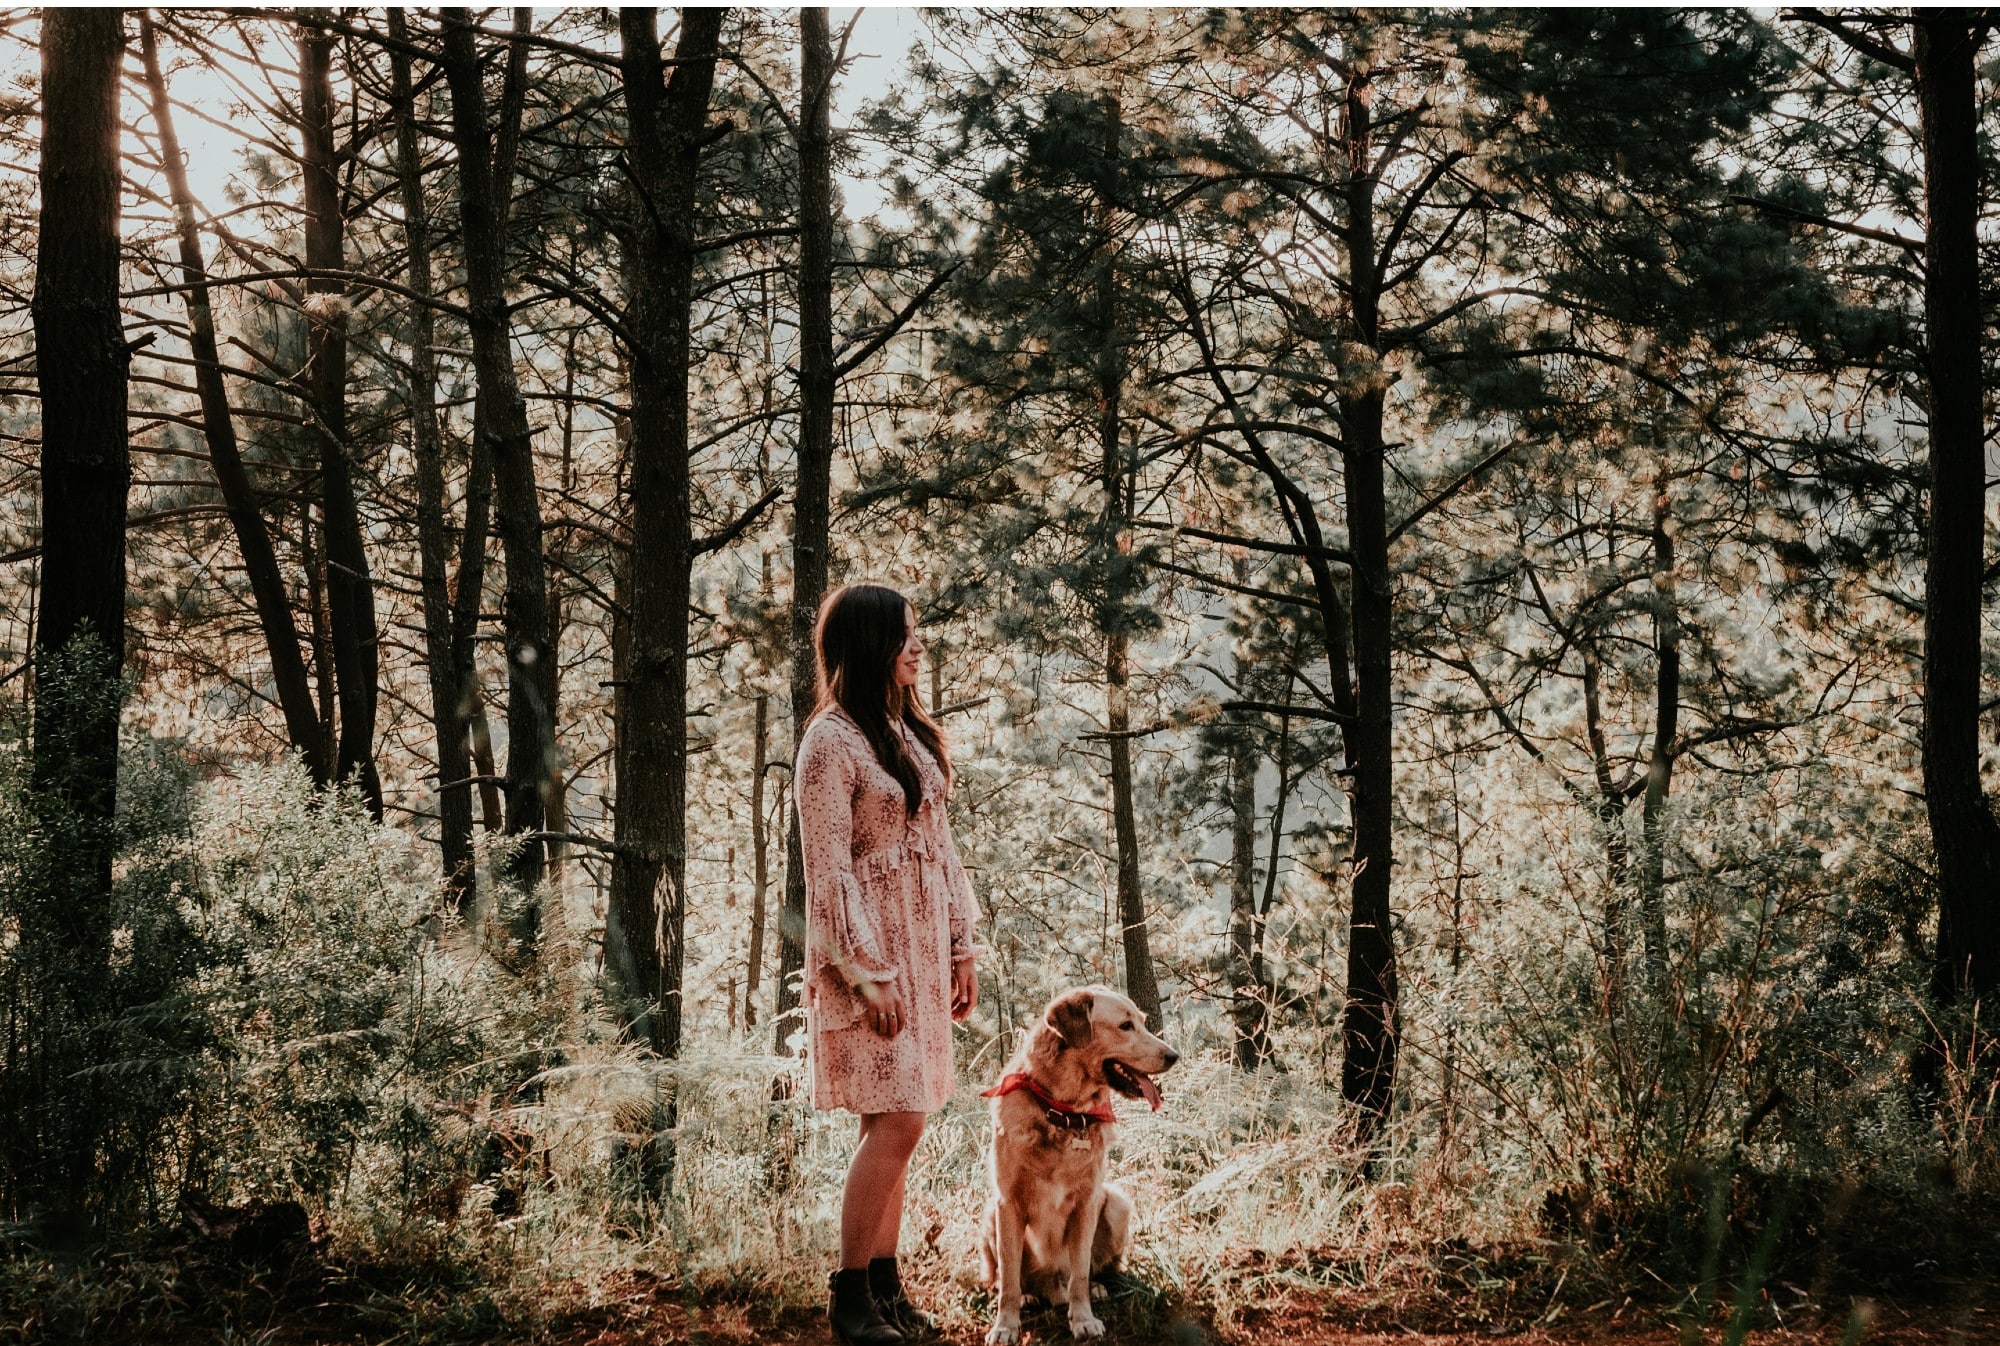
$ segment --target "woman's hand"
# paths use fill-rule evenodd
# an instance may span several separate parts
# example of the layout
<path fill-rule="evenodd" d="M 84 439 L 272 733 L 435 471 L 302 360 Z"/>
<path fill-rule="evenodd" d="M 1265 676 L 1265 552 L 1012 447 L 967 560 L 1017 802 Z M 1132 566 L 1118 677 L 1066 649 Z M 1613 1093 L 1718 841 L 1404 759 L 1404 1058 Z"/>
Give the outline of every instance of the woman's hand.
<path fill-rule="evenodd" d="M 970 958 L 952 962 L 952 973 L 951 1016 L 954 1021 L 962 1021 L 968 1017 L 976 1006 L 978 997 L 978 984 L 975 964 Z"/>
<path fill-rule="evenodd" d="M 871 982 L 862 982 L 857 989 L 867 1006 L 867 1019 L 871 1028 L 884 1038 L 895 1038 L 905 1027 L 903 1001 L 894 982 Z"/>

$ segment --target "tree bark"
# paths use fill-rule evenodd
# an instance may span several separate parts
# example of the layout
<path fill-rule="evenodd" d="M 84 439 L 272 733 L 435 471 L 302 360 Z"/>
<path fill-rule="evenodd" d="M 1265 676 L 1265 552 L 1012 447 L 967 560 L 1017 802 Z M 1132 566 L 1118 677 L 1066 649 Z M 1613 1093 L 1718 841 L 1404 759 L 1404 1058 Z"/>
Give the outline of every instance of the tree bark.
<path fill-rule="evenodd" d="M 827 10 L 809 7 L 799 10 L 801 69 L 798 126 L 799 320 L 799 386 L 800 422 L 794 502 L 790 620 L 791 692 L 794 755 L 815 704 L 816 658 L 812 631 L 828 584 L 830 496 L 836 380 L 832 346 L 832 267 L 833 233 L 830 104 L 834 67 Z M 785 902 L 779 925 L 780 961 L 774 1028 L 776 1050 L 784 1051 L 799 1001 L 799 976 L 803 968 L 806 891 L 801 840 L 795 810 L 787 819 Z"/>
<path fill-rule="evenodd" d="M 1454 756 L 1451 767 L 1454 865 L 1451 893 L 1448 953 L 1450 975 L 1449 992 L 1455 996 L 1458 991 L 1465 950 L 1465 919 L 1466 844 L 1460 800 L 1458 766 Z M 1441 1065 L 1441 1094 L 1439 1108 L 1440 1143 L 1448 1152 L 1456 1133 L 1456 1120 L 1459 1103 L 1459 1014 L 1446 1015 L 1445 1040 Z"/>
<path fill-rule="evenodd" d="M 1674 574 L 1676 561 L 1666 483 L 1662 481 L 1653 521 L 1654 571 L 1656 578 L 1654 629 L 1657 666 L 1654 734 L 1642 801 L 1642 855 L 1638 885 L 1647 980 L 1657 990 L 1665 985 L 1668 959 L 1664 872 L 1665 845 L 1663 815 L 1671 786 L 1680 702 L 1680 627 L 1676 605 Z"/>
<path fill-rule="evenodd" d="M 1344 1025 L 1343 1096 L 1359 1109 L 1367 1127 L 1378 1129 L 1392 1105 L 1398 1060 L 1398 981 L 1391 902 L 1393 792 L 1392 601 L 1385 500 L 1384 382 L 1376 376 L 1339 399 L 1347 433 L 1343 465 L 1351 556 L 1355 716 L 1348 738 L 1355 840 Z M 1348 149 L 1346 244 L 1354 341 L 1372 352 L 1379 348 L 1379 277 L 1376 270 L 1370 99 L 1366 76 L 1358 73 L 1349 83 L 1345 103 Z"/>
<path fill-rule="evenodd" d="M 1157 1027 L 1160 1019 L 1160 998 L 1151 955 L 1147 915 L 1140 875 L 1135 810 L 1129 704 L 1129 651 L 1127 593 L 1107 593 L 1100 621 L 1105 637 L 1106 720 L 1116 865 L 1116 902 L 1121 929 L 1126 993 Z M 1120 322 L 1110 180 L 1120 153 L 1122 114 L 1116 97 L 1106 99 L 1098 205 L 1103 226 L 1102 255 L 1097 282 L 1100 347 L 1097 371 L 1102 488 L 1105 499 L 1104 529 L 1112 548 L 1120 554 L 1129 549 L 1128 495 L 1131 472 L 1122 444 L 1121 423 L 1124 359 Z"/>
<path fill-rule="evenodd" d="M 492 515 L 493 479 L 491 448 L 475 405 L 473 432 L 470 440 L 458 570 L 452 593 L 451 659 L 454 682 L 459 691 L 458 712 L 462 715 L 480 800 L 481 825 L 488 834 L 504 830 L 504 815 L 491 744 L 491 734 L 477 671 L 477 634 L 484 597 L 486 560 Z"/>
<path fill-rule="evenodd" d="M 1590 751 L 1595 792 L 1593 808 L 1605 849 L 1607 878 L 1602 947 L 1606 973 L 1605 1002 L 1612 1016 L 1621 1015 L 1626 1004 L 1630 954 L 1630 891 L 1633 877 L 1624 816 L 1629 798 L 1614 779 L 1609 743 L 1603 727 L 1601 692 L 1601 662 L 1593 633 L 1586 633 L 1577 640 L 1581 669 L 1586 741 Z"/>
<path fill-rule="evenodd" d="M 463 703 L 466 689 L 456 667 L 449 571 L 450 544 L 446 515 L 442 445 L 436 409 L 437 380 L 435 318 L 431 307 L 419 299 L 410 310 L 410 384 L 411 441 L 416 473 L 421 602 L 425 639 L 425 664 L 429 687 L 438 776 L 439 845 L 445 885 L 461 915 L 468 914 L 475 890 L 472 871 L 471 761 Z M 406 284 L 422 299 L 434 293 L 434 277 L 411 62 L 403 47 L 410 40 L 404 11 L 392 7 L 387 16 L 390 37 L 398 45 L 389 47 L 395 103 L 397 167 L 407 253 Z"/>
<path fill-rule="evenodd" d="M 564 392 L 561 407 L 561 457 L 558 484 L 562 498 L 573 498 L 578 486 L 575 473 L 576 383 L 578 368 L 578 330 L 573 328 L 567 333 L 564 367 Z M 562 724 L 562 644 L 569 608 L 560 578 L 551 586 L 549 628 L 549 714 L 552 724 Z M 559 760 L 552 767 L 550 788 L 546 797 L 547 830 L 558 835 L 569 832 L 568 797 L 569 781 Z M 548 846 L 548 877 L 552 887 L 550 906 L 553 914 L 561 915 L 564 909 L 569 850 L 567 842 L 551 837 Z M 558 577 L 570 571 L 570 551 L 575 529 L 563 528 L 552 556 Z M 576 261 L 572 242 L 572 270 Z"/>
<path fill-rule="evenodd" d="M 1948 11 L 1918 10 L 1913 14 L 1915 74 L 1921 115 L 1927 219 L 1924 295 L 1928 353 L 1930 478 L 1925 617 L 1923 767 L 1926 801 L 1936 855 L 1940 910 L 1933 989 L 1947 1002 L 1968 996 L 1992 1004 L 2000 985 L 2000 834 L 1980 780 L 1978 747 L 1986 484 L 1981 379 L 1980 275 L 1977 224 L 1979 205 L 1975 47 L 1983 26 Z"/>
<path fill-rule="evenodd" d="M 514 366 L 505 290 L 507 225 L 521 105 L 525 94 L 525 42 L 512 42 L 496 130 L 489 118 L 470 11 L 446 9 L 444 16 L 443 63 L 451 95 L 453 132 L 459 155 L 461 224 L 466 260 L 466 295 L 479 407 L 474 423 L 487 438 L 506 576 L 504 607 L 509 676 L 507 761 L 505 770 L 506 830 L 509 834 L 544 831 L 547 796 L 559 783 L 554 734 L 548 592 L 531 430 Z M 531 894 L 545 873 L 543 843 L 528 843 L 517 852 L 509 877 Z M 537 934 L 532 903 L 515 933 L 529 944 Z M 515 31 L 525 30 L 527 10 L 515 10 Z"/>
<path fill-rule="evenodd" d="M 41 419 L 42 538 L 39 628 L 36 634 L 32 774 L 47 869 L 45 890 L 20 906 L 21 965 L 36 977 L 34 1064 L 12 1078 L 42 1082 L 41 1106 L 22 1125 L 41 1138 L 40 1150 L 7 1155 L 19 1185 L 73 1209 L 90 1186 L 101 1123 L 93 1103 L 94 1028 L 112 1008 L 102 1002 L 111 944 L 118 736 L 125 637 L 127 499 L 131 476 L 126 417 L 129 360 L 119 307 L 122 10 L 49 9 L 41 14 L 43 140 L 39 177 L 41 204 L 32 310 Z"/>
<path fill-rule="evenodd" d="M 327 572 L 327 603 L 338 711 L 335 776 L 343 780 L 352 776 L 375 818 L 381 817 L 381 787 L 373 750 L 378 684 L 378 637 L 372 585 L 355 495 L 346 412 L 347 349 L 345 284 L 317 273 L 305 285 L 308 328 L 307 396 L 315 417 L 320 456 L 323 546 Z M 299 35 L 301 156 L 306 265 L 316 273 L 340 270 L 344 263 L 344 215 L 340 197 L 331 74 L 334 37 L 302 28 Z"/>
<path fill-rule="evenodd" d="M 619 982 L 627 1032 L 669 1059 L 681 1051 L 687 746 L 687 645 L 692 563 L 688 427 L 696 200 L 700 163 L 724 10 L 684 9 L 672 76 L 666 78 L 653 8 L 621 10 L 621 79 L 628 117 L 627 160 L 637 201 L 628 236 L 628 324 L 633 335 L 630 498 L 632 522 L 631 647 L 616 752 L 616 826 L 606 950 Z"/>
<path fill-rule="evenodd" d="M 43 141 L 39 178 L 42 200 L 32 309 L 41 410 L 42 539 L 34 773 L 36 786 L 54 791 L 83 818 L 109 821 L 115 805 L 118 707 L 102 680 L 120 677 L 125 652 L 126 514 L 131 471 L 126 421 L 129 356 L 119 308 L 120 174 L 119 72 L 124 52 L 121 10 L 48 9 L 43 14 Z M 80 638 L 99 648 L 71 677 L 43 667 Z M 78 922 L 93 948 L 108 932 L 108 908 Z M 108 845 L 92 856 L 90 873 L 109 896 L 111 855 Z"/>
<path fill-rule="evenodd" d="M 311 506 L 301 500 L 299 515 L 301 560 L 305 571 L 307 611 L 313 660 L 316 718 L 321 761 L 332 763 L 335 759 L 336 714 L 335 707 L 336 682 L 331 631 L 326 599 L 326 568 L 322 544 L 316 543 Z"/>
<path fill-rule="evenodd" d="M 1120 921 L 1126 993 L 1157 1027 L 1160 1014 L 1160 999 L 1150 951 L 1147 913 L 1139 873 L 1130 728 L 1128 637 L 1116 629 L 1106 635 L 1106 717 L 1116 865 L 1116 902 Z"/>
<path fill-rule="evenodd" d="M 751 816 L 753 859 L 753 889 L 744 1001 L 744 1025 L 746 1030 L 755 1027 L 766 936 L 769 857 L 768 823 L 766 817 L 766 772 L 769 747 L 769 694 L 761 694 L 756 698 L 753 746 L 753 775 L 751 789 Z"/>
<path fill-rule="evenodd" d="M 185 287 L 195 379 L 210 462 L 230 517 L 271 663 L 274 683 L 289 740 L 317 784 L 331 779 L 330 763 L 321 756 L 320 729 L 297 625 L 271 536 L 241 454 L 223 374 L 202 244 L 167 85 L 159 60 L 155 29 L 147 11 L 139 11 L 142 60 L 174 216 L 182 280 Z"/>
<path fill-rule="evenodd" d="M 1229 797 L 1232 824 L 1230 870 L 1230 981 L 1235 1029 L 1234 1056 L 1239 1069 L 1253 1070 L 1273 1056 L 1269 1035 L 1271 999 L 1262 948 L 1271 886 L 1267 884 L 1266 910 L 1260 910 L 1256 890 L 1256 782 L 1260 758 L 1252 722 L 1237 725 L 1228 743 Z M 1247 634 L 1237 640 L 1235 654 L 1235 686 L 1238 697 L 1254 697 L 1255 653 Z M 1247 562 L 1239 556 L 1233 566 L 1237 582 L 1246 584 L 1250 577 Z M 1273 870 L 1276 862 L 1276 837 L 1282 827 L 1282 809 L 1274 813 Z M 1285 766 L 1280 761 L 1281 787 Z"/>
<path fill-rule="evenodd" d="M 1257 753 L 1250 725 L 1237 726 L 1229 745 L 1229 781 L 1232 824 L 1230 866 L 1230 981 L 1235 1028 L 1234 1057 L 1239 1069 L 1254 1071 L 1264 1057 L 1266 1008 L 1259 993 L 1261 980 L 1257 971 L 1255 858 Z M 1245 665 L 1239 657 L 1239 672 Z"/>

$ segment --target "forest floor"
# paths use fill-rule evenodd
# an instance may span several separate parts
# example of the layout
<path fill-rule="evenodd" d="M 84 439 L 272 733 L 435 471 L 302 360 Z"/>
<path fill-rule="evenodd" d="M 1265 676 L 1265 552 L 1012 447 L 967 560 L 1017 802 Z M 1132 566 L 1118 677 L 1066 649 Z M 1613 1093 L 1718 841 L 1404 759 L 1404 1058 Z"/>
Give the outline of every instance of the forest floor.
<path fill-rule="evenodd" d="M 1458 1328 L 1379 1309 L 1358 1309 L 1331 1298 L 1299 1297 L 1238 1314 L 1225 1329 L 1205 1314 L 1107 1312 L 1106 1346 L 1445 1346 L 1473 1346 L 1502 1341 L 1528 1346 L 1674 1346 L 1741 1341 L 1746 1346 L 1850 1346 L 1857 1341 L 1885 1346 L 1970 1346 L 1974 1343 L 2000 1343 L 2000 1312 L 1981 1308 L 1941 1308 L 1871 1304 L 1863 1308 L 1858 1336 L 1853 1311 L 1799 1318 L 1785 1326 L 1768 1325 L 1734 1337 L 1720 1321 L 1693 1335 L 1655 1313 L 1606 1308 L 1561 1315 L 1548 1325 L 1496 1324 Z M 771 1313 L 745 1303 L 718 1303 L 691 1308 L 674 1298 L 635 1298 L 625 1304 L 594 1310 L 567 1322 L 552 1322 L 528 1340 L 553 1346 L 735 1346 L 739 1343 L 770 1343 L 774 1346 L 821 1346 L 830 1339 L 824 1317 L 814 1309 Z M 1026 1314 L 1024 1339 L 1032 1343 L 1062 1343 L 1070 1340 L 1059 1310 Z M 973 1346 L 983 1340 L 983 1327 L 970 1325 L 935 1337 L 940 1346 Z"/>
<path fill-rule="evenodd" d="M 63 1341 L 148 1346 L 197 1342 L 258 1343 L 262 1346 L 824 1346 L 831 1338 L 822 1308 L 766 1283 L 744 1283 L 697 1292 L 656 1273 L 626 1268 L 577 1280 L 565 1275 L 503 1285 L 434 1264 L 310 1258 L 260 1271 L 198 1257 L 51 1261 L 0 1257 L 0 1346 Z M 1472 1346 L 1499 1341 L 1541 1346 L 2000 1346 L 2000 1288 L 1985 1281 L 1932 1282 L 1921 1299 L 1872 1300 L 1827 1294 L 1816 1304 L 1789 1281 L 1756 1298 L 1749 1330 L 1731 1330 L 1728 1286 L 1719 1286 L 1717 1315 L 1701 1325 L 1682 1320 L 1664 1299 L 1606 1299 L 1586 1306 L 1575 1288 L 1563 1298 L 1564 1276 L 1553 1287 L 1520 1282 L 1482 1293 L 1262 1284 L 1247 1301 L 1184 1303 L 1143 1293 L 1096 1306 L 1109 1329 L 1103 1346 Z M 934 1346 L 979 1346 L 987 1324 L 988 1296 L 964 1283 L 925 1284 L 917 1296 L 944 1320 Z M 1062 1310 L 1031 1303 L 1023 1321 L 1025 1342 L 1045 1346 L 1071 1341 Z"/>
<path fill-rule="evenodd" d="M 255 1342 L 265 1346 L 746 1346 L 824 1346 L 830 1339 L 823 1311 L 742 1290 L 692 1297 L 664 1279 L 642 1274 L 596 1283 L 572 1299 L 558 1283 L 502 1307 L 474 1286 L 366 1284 L 368 1278 L 283 1277 L 238 1283 L 230 1292 L 203 1276 L 126 1287 L 84 1312 L 0 1299 L 0 1343 L 73 1341 L 126 1343 Z M 2000 1294 L 1980 1285 L 1946 1303 L 1847 1302 L 1776 1312 L 1766 1303 L 1753 1330 L 1733 1333 L 1722 1315 L 1696 1329 L 1657 1303 L 1577 1306 L 1557 1300 L 1475 1304 L 1444 1297 L 1401 1299 L 1351 1292 L 1288 1290 L 1220 1315 L 1206 1308 L 1133 1300 L 1098 1306 L 1109 1328 L 1103 1346 L 1468 1346 L 1501 1341 L 1530 1346 L 1966 1346 L 2000 1342 Z M 947 1318 L 934 1346 L 976 1346 L 984 1340 L 985 1298 L 954 1295 L 938 1306 Z M 1071 1341 L 1061 1310 L 1029 1305 L 1023 1340 L 1041 1346 Z"/>
<path fill-rule="evenodd" d="M 1300 1293 L 1237 1312 L 1222 1326 L 1207 1312 L 1099 1306 L 1110 1330 L 1104 1346 L 1405 1346 L 1475 1346 L 1502 1340 L 1527 1346 L 1693 1346 L 1696 1342 L 1751 1346 L 1963 1346 L 2000 1342 L 2000 1309 L 1973 1305 L 1900 1305 L 1866 1301 L 1840 1309 L 1791 1314 L 1782 1325 L 1770 1320 L 1744 1334 L 1732 1334 L 1721 1319 L 1699 1331 L 1675 1323 L 1657 1309 L 1605 1305 L 1569 1312 L 1559 1308 L 1530 1320 L 1453 1324 L 1450 1304 L 1398 1308 L 1352 1302 L 1341 1296 Z M 821 1346 L 830 1339 L 825 1318 L 817 1309 L 775 1309 L 752 1302 L 728 1300 L 691 1305 L 670 1291 L 635 1285 L 629 1299 L 548 1321 L 520 1340 L 542 1346 L 734 1346 L 740 1343 L 770 1343 L 774 1346 Z M 1060 1309 L 1031 1309 L 1024 1316 L 1024 1341 L 1055 1344 L 1070 1340 Z M 950 1324 L 932 1340 L 940 1346 L 972 1346 L 983 1341 L 984 1322 Z"/>

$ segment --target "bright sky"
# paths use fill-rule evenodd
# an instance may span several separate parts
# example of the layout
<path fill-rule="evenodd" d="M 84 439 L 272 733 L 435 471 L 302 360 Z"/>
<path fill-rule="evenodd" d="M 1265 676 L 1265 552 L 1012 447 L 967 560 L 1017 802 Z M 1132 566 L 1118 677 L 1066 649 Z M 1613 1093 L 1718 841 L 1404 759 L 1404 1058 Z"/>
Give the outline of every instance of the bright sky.
<path fill-rule="evenodd" d="M 856 113 L 865 102 L 884 96 L 893 88 L 912 44 L 923 34 L 922 10 L 914 7 L 872 7 L 862 9 L 848 48 L 849 64 L 835 91 L 834 121 L 837 127 Z M 240 167 L 241 142 L 233 133 L 197 118 L 183 117 L 176 122 L 188 160 L 190 185 L 205 208 L 213 212 L 226 208 L 228 180 Z M 196 70 L 185 70 L 172 76 L 175 98 L 199 104 L 227 121 L 229 96 L 224 85 Z M 870 182 L 852 181 L 841 184 L 850 218 L 866 217 L 880 204 L 881 197 Z M 830 9 L 830 20 L 835 34 L 856 14 L 854 7 Z"/>
<path fill-rule="evenodd" d="M 905 67 L 909 49 L 923 34 L 922 9 L 912 7 L 863 8 L 848 47 L 849 61 L 844 77 L 836 87 L 833 117 L 837 126 L 855 113 L 865 102 L 886 97 Z M 883 195 L 873 180 L 852 180 L 841 184 L 847 215 L 854 220 L 872 215 L 882 203 Z M 836 33 L 856 11 L 836 8 L 829 11 Z"/>

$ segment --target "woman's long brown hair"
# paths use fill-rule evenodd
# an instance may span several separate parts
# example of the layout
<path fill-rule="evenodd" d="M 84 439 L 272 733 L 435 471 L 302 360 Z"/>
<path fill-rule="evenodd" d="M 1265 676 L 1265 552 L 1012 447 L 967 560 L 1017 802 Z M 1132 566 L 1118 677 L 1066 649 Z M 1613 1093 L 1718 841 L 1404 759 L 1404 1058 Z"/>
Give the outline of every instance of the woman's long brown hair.
<path fill-rule="evenodd" d="M 908 639 L 908 619 L 913 606 L 898 591 L 883 585 L 859 583 L 840 587 L 823 601 L 816 620 L 817 688 L 815 715 L 837 705 L 860 727 L 880 764 L 902 784 L 909 816 L 915 817 L 923 801 L 921 776 L 901 737 L 891 731 L 891 719 L 900 720 L 937 761 L 949 785 L 953 773 L 941 730 L 921 704 L 914 688 L 900 688 L 894 683 L 894 665 Z"/>

